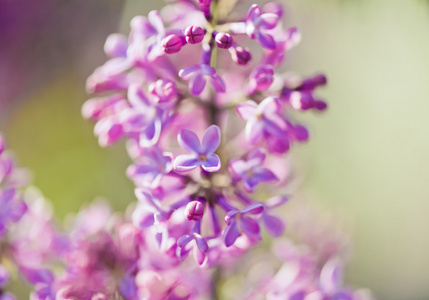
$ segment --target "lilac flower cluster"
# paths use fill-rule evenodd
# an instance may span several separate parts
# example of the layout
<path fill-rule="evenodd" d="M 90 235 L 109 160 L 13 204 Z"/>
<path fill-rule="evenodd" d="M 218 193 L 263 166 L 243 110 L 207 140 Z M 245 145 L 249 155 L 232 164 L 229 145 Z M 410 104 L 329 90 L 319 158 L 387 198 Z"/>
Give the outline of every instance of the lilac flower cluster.
<path fill-rule="evenodd" d="M 366 289 L 355 289 L 344 283 L 345 264 L 350 254 L 350 243 L 348 235 L 339 230 L 337 222 L 321 217 L 321 211 L 316 211 L 304 203 L 300 203 L 294 212 L 294 217 L 290 219 L 290 226 L 296 229 L 291 236 L 293 237 L 278 239 L 274 242 L 271 250 L 280 263 L 270 268 L 266 268 L 267 272 L 261 272 L 252 278 L 248 275 L 246 292 L 243 298 L 247 300 L 262 299 L 331 300 L 374 300 L 372 293 Z"/>
<path fill-rule="evenodd" d="M 132 18 L 130 35 L 112 34 L 106 40 L 104 51 L 111 58 L 88 78 L 87 90 L 97 95 L 84 104 L 82 111 L 84 117 L 95 122 L 94 132 L 103 148 L 125 139 L 128 153 L 133 162 L 125 173 L 135 184 L 136 203 L 132 204 L 125 215 L 114 213 L 106 203 L 97 201 L 82 210 L 62 229 L 55 222 L 49 205 L 35 188 L 31 188 L 24 172 L 16 168 L 0 136 L 0 300 L 16 299 L 4 289 L 10 280 L 10 272 L 16 271 L 34 287 L 30 298 L 34 300 L 181 299 L 217 298 L 218 282 L 222 267 L 230 267 L 262 239 L 262 226 L 270 236 L 281 237 L 285 229 L 285 222 L 274 210 L 289 201 L 280 188 L 286 183 L 288 166 L 285 157 L 293 143 L 308 140 L 308 129 L 291 119 L 296 111 L 326 109 L 326 103 L 315 95 L 315 88 L 327 83 L 323 74 L 301 79 L 277 72 L 287 53 L 301 39 L 296 28 L 284 29 L 281 20 L 283 13 L 281 5 L 271 2 L 263 6 L 251 5 L 246 16 L 231 16 L 234 1 L 202 0 L 175 0 L 170 2 L 161 12 L 153 11 L 147 15 Z M 289 282 L 282 282 L 283 270 L 260 286 L 252 295 L 266 294 L 269 299 L 339 299 L 362 300 L 351 290 L 342 288 L 338 260 L 327 261 L 320 269 L 304 252 L 288 250 L 284 261 L 295 266 Z M 246 45 L 263 49 L 249 50 Z"/>
<path fill-rule="evenodd" d="M 96 122 L 94 132 L 101 146 L 111 146 L 124 137 L 127 142 L 127 149 L 134 162 L 126 172 L 136 185 L 135 193 L 138 201 L 132 216 L 133 224 L 142 230 L 152 229 L 161 245 L 173 240 L 167 251 L 175 258 L 183 260 L 192 249 L 198 264 L 214 266 L 223 258 L 240 248 L 248 248 L 261 240 L 261 224 L 267 228 L 267 232 L 275 236 L 281 235 L 284 228 L 283 220 L 269 212 L 275 207 L 287 201 L 285 196 L 277 196 L 277 187 L 284 178 L 285 163 L 283 157 L 294 141 L 302 142 L 309 138 L 305 127 L 294 122 L 291 117 L 294 111 L 311 109 L 324 110 L 327 104 L 314 96 L 315 88 L 326 83 L 325 76 L 319 75 L 291 84 L 291 76 L 275 73 L 285 57 L 285 53 L 298 42 L 300 36 L 295 28 L 284 29 L 281 20 L 283 13 L 280 5 L 269 3 L 262 8 L 254 3 L 239 22 L 230 20 L 225 1 L 174 1 L 161 12 L 151 11 L 147 17 L 139 16 L 132 18 L 129 38 L 114 33 L 106 40 L 105 53 L 112 58 L 88 77 L 88 92 L 105 94 L 86 101 L 82 110 L 85 117 Z M 255 192 L 262 183 L 271 184 L 272 197 L 284 199 L 273 206 L 264 201 L 266 197 L 257 197 Z M 258 42 L 263 51 L 259 58 L 245 45 L 247 37 Z M 201 15 L 197 18 L 187 18 L 187 14 Z"/>
<path fill-rule="evenodd" d="M 319 261 L 316 254 L 309 249 L 302 245 L 296 245 L 289 240 L 281 240 L 275 246 L 275 251 L 277 255 L 283 263 L 276 273 L 263 278 L 256 284 L 253 287 L 245 298 L 246 300 L 261 299 L 266 299 L 273 300 L 277 299 L 316 300 L 332 300 L 336 299 L 347 300 L 372 300 L 374 299 L 370 291 L 366 289 L 354 289 L 344 284 L 344 260 L 338 256 L 334 256 L 326 261 Z"/>

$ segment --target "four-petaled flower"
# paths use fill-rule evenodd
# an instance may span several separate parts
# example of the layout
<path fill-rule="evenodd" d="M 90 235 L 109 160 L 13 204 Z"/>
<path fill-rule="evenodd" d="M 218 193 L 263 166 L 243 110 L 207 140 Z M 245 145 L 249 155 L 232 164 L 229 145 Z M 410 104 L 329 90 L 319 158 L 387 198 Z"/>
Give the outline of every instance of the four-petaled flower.
<path fill-rule="evenodd" d="M 230 171 L 233 177 L 236 181 L 242 180 L 244 189 L 249 193 L 253 192 L 256 187 L 260 182 L 264 182 L 277 181 L 278 179 L 274 173 L 270 170 L 266 168 L 262 167 L 265 160 L 266 156 L 260 149 L 256 148 L 249 153 L 247 160 L 239 159 L 231 159 L 229 167 Z"/>
<path fill-rule="evenodd" d="M 162 152 L 158 145 L 153 147 L 144 149 L 143 151 L 144 155 L 141 159 L 127 169 L 127 175 L 134 180 L 137 186 L 147 186 L 151 188 L 155 188 L 159 185 L 160 181 L 164 175 L 169 173 L 172 169 L 172 163 L 173 155 L 168 152 Z"/>
<path fill-rule="evenodd" d="M 254 203 L 240 210 L 232 210 L 227 213 L 225 217 L 225 221 L 227 225 L 223 234 L 223 236 L 226 247 L 233 245 L 237 238 L 241 235 L 240 230 L 250 238 L 253 239 L 260 239 L 260 228 L 258 222 L 246 215 L 259 215 L 264 211 L 264 207 L 262 203 Z"/>
<path fill-rule="evenodd" d="M 190 79 L 189 86 L 190 91 L 193 96 L 199 96 L 202 92 L 206 84 L 207 80 L 217 92 L 226 92 L 225 84 L 221 77 L 217 74 L 216 69 L 206 64 L 200 64 L 192 66 L 179 70 L 179 75 L 182 79 L 186 80 Z"/>
<path fill-rule="evenodd" d="M 194 257 L 199 265 L 203 265 L 206 261 L 206 255 L 209 251 L 209 247 L 206 240 L 198 233 L 193 232 L 193 233 L 181 236 L 177 241 L 178 249 L 177 247 L 178 256 L 183 260 L 193 247 L 194 253 Z M 195 245 L 190 244 L 190 243 L 195 240 Z M 187 245 L 192 245 L 191 248 Z"/>
<path fill-rule="evenodd" d="M 278 15 L 273 13 L 266 13 L 262 14 L 260 7 L 254 3 L 249 10 L 246 20 L 246 33 L 251 39 L 255 39 L 264 47 L 270 49 L 275 49 L 276 45 L 273 36 L 266 32 L 277 26 L 278 20 Z"/>
<path fill-rule="evenodd" d="M 266 138 L 270 136 L 282 137 L 286 135 L 288 124 L 281 114 L 282 105 L 279 99 L 271 97 L 266 97 L 259 105 L 255 102 L 250 100 L 243 102 L 236 107 L 237 112 L 241 118 L 247 121 L 245 132 L 247 140 L 252 144 L 256 144 L 260 140 L 265 137 Z"/>
<path fill-rule="evenodd" d="M 177 156 L 174 162 L 174 168 L 178 171 L 189 171 L 199 166 L 201 166 L 206 172 L 217 172 L 221 167 L 221 163 L 219 157 L 214 153 L 219 145 L 220 143 L 220 131 L 219 127 L 215 125 L 211 125 L 205 132 L 201 144 L 199 139 L 195 133 L 186 129 L 181 130 L 178 136 L 178 141 L 181 147 L 191 154 L 186 154 Z"/>

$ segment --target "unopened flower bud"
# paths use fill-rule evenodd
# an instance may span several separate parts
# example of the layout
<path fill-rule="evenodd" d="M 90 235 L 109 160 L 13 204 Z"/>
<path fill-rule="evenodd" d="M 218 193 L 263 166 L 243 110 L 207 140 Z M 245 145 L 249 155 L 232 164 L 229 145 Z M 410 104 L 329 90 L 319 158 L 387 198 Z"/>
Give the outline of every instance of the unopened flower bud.
<path fill-rule="evenodd" d="M 170 54 L 176 53 L 180 51 L 180 50 L 183 45 L 181 38 L 178 36 L 173 34 L 164 38 L 162 42 L 163 48 L 165 52 L 165 53 Z"/>
<path fill-rule="evenodd" d="M 220 32 L 216 34 L 215 39 L 216 44 L 219 48 L 226 49 L 230 48 L 232 45 L 233 39 L 231 35 L 227 33 L 221 32 Z"/>
<path fill-rule="evenodd" d="M 204 29 L 198 26 L 190 26 L 185 29 L 184 33 L 186 37 L 186 41 L 191 44 L 194 44 L 199 43 L 204 39 L 205 31 Z"/>
<path fill-rule="evenodd" d="M 187 219 L 188 220 L 192 220 L 197 221 L 201 220 L 204 214 L 204 205 L 199 201 L 192 201 L 187 204 L 185 211 L 185 215 Z"/>
<path fill-rule="evenodd" d="M 240 65 L 245 65 L 250 61 L 252 57 L 250 51 L 246 48 L 242 48 L 244 47 L 236 46 L 238 47 L 230 48 L 230 51 L 233 61 Z"/>

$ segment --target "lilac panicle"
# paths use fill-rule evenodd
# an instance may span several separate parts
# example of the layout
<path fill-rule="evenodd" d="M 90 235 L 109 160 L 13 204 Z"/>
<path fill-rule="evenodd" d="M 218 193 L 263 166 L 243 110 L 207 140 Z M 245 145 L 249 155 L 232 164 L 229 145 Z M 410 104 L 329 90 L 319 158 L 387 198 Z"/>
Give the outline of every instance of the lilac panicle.
<path fill-rule="evenodd" d="M 222 8 L 225 3 L 202 0 L 196 3 L 185 1 L 175 1 L 159 12 L 151 11 L 147 17 L 137 16 L 131 22 L 131 32 L 127 40 L 123 35 L 111 35 L 106 42 L 105 51 L 112 60 L 92 75 L 90 92 L 112 93 L 93 98 L 84 105 L 82 113 L 86 118 L 96 122 L 95 132 L 104 147 L 126 138 L 129 155 L 134 160 L 126 173 L 135 183 L 138 202 L 130 214 L 133 224 L 138 231 L 144 232 L 145 242 L 179 265 L 192 250 L 199 265 L 215 266 L 223 259 L 242 254 L 260 239 L 260 226 L 264 226 L 270 235 L 277 237 L 283 233 L 286 223 L 273 212 L 278 206 L 271 200 L 262 203 L 254 190 L 263 182 L 269 185 L 279 182 L 280 167 L 273 164 L 264 165 L 266 157 L 277 159 L 289 150 L 293 141 L 307 141 L 309 133 L 304 126 L 291 121 L 297 93 L 304 98 L 323 82 L 319 77 L 294 85 L 288 76 L 279 74 L 277 70 L 289 50 L 298 42 L 300 36 L 296 28 L 283 29 L 281 22 L 283 11 L 279 4 L 268 3 L 262 9 L 256 4 L 250 6 L 248 13 L 232 18 L 226 13 L 234 7 Z M 255 39 L 262 47 L 262 55 L 256 64 L 246 68 L 252 61 L 253 48 L 244 47 L 244 38 Z M 136 294 L 153 293 L 146 281 L 142 286 L 130 284 L 129 277 L 123 284 Z M 227 49 L 234 64 L 225 63 L 225 52 L 215 48 Z M 240 123 L 229 113 L 232 108 L 246 123 Z M 284 199 L 272 189 L 271 199 Z M 252 214 L 246 210 L 255 206 L 258 213 Z M 322 104 L 316 100 L 313 107 L 322 108 Z M 231 132 L 238 132 L 237 138 L 231 138 Z M 228 164 L 229 168 L 221 168 L 222 163 Z M 221 131 L 225 137 L 220 144 Z M 179 147 L 173 142 L 177 138 Z"/>
<path fill-rule="evenodd" d="M 288 201 L 280 186 L 285 178 L 284 156 L 293 141 L 307 141 L 309 133 L 305 126 L 293 122 L 296 111 L 327 109 L 326 103 L 315 95 L 316 88 L 326 84 L 326 77 L 320 74 L 304 79 L 277 72 L 288 51 L 301 39 L 296 28 L 283 29 L 281 22 L 283 10 L 280 4 L 251 5 L 247 15 L 233 10 L 234 1 L 189 0 L 173 0 L 165 9 L 132 18 L 130 35 L 112 34 L 107 39 L 103 49 L 110 59 L 88 78 L 87 91 L 96 94 L 82 106 L 82 116 L 95 123 L 94 132 L 101 146 L 110 146 L 124 138 L 132 162 L 125 173 L 134 182 L 137 202 L 131 205 L 124 215 L 114 212 L 106 203 L 97 201 L 81 210 L 76 216 L 69 216 L 68 230 L 63 230 L 55 223 L 52 212 L 41 194 L 28 186 L 28 176 L 16 166 L 0 134 L 0 300 L 16 299 L 5 290 L 15 271 L 33 287 L 30 298 L 34 300 L 181 299 L 217 299 L 218 280 L 225 280 L 225 269 L 231 272 L 241 257 L 262 239 L 261 226 L 275 239 L 283 235 L 287 222 L 274 211 Z M 340 249 L 343 244 L 319 232 L 303 237 L 310 251 L 289 242 L 278 247 L 277 256 L 285 262 L 279 270 L 250 289 L 251 297 L 260 296 L 269 299 L 321 299 L 368 300 L 372 298 L 366 290 L 354 290 L 343 283 L 343 259 Z M 258 41 L 249 48 L 242 46 L 248 38 Z M 257 53 L 258 62 L 252 62 L 252 53 Z M 266 183 L 268 188 L 263 192 L 259 183 Z M 192 253 L 195 261 L 185 259 Z M 215 277 L 211 267 L 218 267 Z M 208 81 L 212 88 L 204 91 Z M 306 225 L 314 223 L 304 219 Z"/>

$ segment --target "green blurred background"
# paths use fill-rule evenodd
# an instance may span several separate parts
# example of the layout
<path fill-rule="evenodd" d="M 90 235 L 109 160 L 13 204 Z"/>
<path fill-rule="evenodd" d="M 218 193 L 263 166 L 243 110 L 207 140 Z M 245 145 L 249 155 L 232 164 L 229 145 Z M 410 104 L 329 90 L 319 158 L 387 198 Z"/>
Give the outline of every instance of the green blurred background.
<path fill-rule="evenodd" d="M 424 0 L 283 0 L 288 7 L 286 24 L 299 27 L 303 36 L 301 44 L 291 52 L 286 69 L 305 75 L 320 71 L 327 73 L 329 85 L 318 93 L 329 101 L 329 109 L 324 115 L 305 114 L 297 117 L 310 126 L 312 138 L 309 144 L 295 147 L 292 152 L 297 174 L 304 178 L 299 194 L 345 220 L 352 233 L 354 248 L 347 274 L 347 281 L 359 287 L 371 288 L 379 300 L 429 300 L 429 108 L 429 4 Z M 18 82 L 19 88 L 9 92 L 7 79 L 21 80 L 21 75 L 5 77 L 0 84 L 3 104 L 0 111 L 0 126 L 20 163 L 33 171 L 35 183 L 52 202 L 60 219 L 70 212 L 76 212 L 81 205 L 99 196 L 106 197 L 116 209 L 124 209 L 133 199 L 133 184 L 123 175 L 129 162 L 122 144 L 101 150 L 92 134 L 93 125 L 83 120 L 80 115 L 80 107 L 87 97 L 84 90 L 85 79 L 95 67 L 106 61 L 101 47 L 108 33 L 118 31 L 128 32 L 128 22 L 134 14 L 146 14 L 149 10 L 159 8 L 159 1 L 96 1 L 97 5 L 83 1 L 73 0 L 81 8 L 64 27 L 81 27 L 65 39 L 63 29 L 53 27 L 49 33 L 35 31 L 28 40 L 42 48 L 37 57 L 21 35 L 20 49 L 12 49 L 16 44 L 7 44 L 14 52 L 20 50 L 20 57 L 12 56 L 22 74 L 31 74 L 26 82 Z M 59 59 L 42 59 L 53 50 Z M 80 25 L 83 11 L 88 21 Z M 56 13 L 54 5 L 50 13 Z"/>

